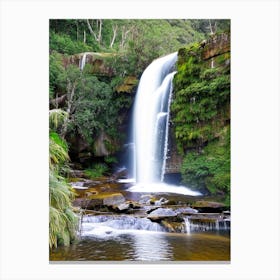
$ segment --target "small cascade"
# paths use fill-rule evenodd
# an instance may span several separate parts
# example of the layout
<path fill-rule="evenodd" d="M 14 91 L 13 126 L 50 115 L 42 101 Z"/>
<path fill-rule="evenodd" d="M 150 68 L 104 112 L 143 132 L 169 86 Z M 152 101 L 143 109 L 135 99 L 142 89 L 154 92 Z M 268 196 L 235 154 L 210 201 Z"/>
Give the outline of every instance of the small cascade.
<path fill-rule="evenodd" d="M 122 234 L 142 230 L 140 231 L 162 232 L 166 232 L 166 229 L 158 223 L 150 221 L 148 218 L 141 218 L 125 215 L 115 216 L 111 216 L 99 215 L 97 216 L 84 216 L 82 220 L 82 226 L 80 232 L 80 236 L 94 236 L 103 237 Z"/>
<path fill-rule="evenodd" d="M 212 219 L 197 219 L 193 217 L 184 217 L 185 227 L 185 229 L 186 233 L 197 232 L 209 231 L 213 231 L 230 230 L 230 220 L 228 219 L 218 219 L 220 218 Z"/>
<path fill-rule="evenodd" d="M 230 219 L 203 217 L 205 218 L 196 218 L 196 216 L 185 216 L 180 226 L 175 229 L 175 228 L 169 226 L 169 222 L 155 222 L 146 217 L 137 217 L 129 215 L 86 215 L 82 217 L 79 233 L 81 237 L 92 236 L 100 238 L 109 238 L 123 234 L 139 234 L 145 232 L 171 232 L 184 233 L 188 234 L 209 231 L 230 231 Z"/>
<path fill-rule="evenodd" d="M 214 67 L 214 58 L 211 58 L 211 69 L 215 68 Z"/>
<path fill-rule="evenodd" d="M 184 218 L 185 224 L 185 229 L 187 234 L 189 234 L 191 230 L 191 227 L 188 217 L 186 217 Z"/>
<path fill-rule="evenodd" d="M 157 144 L 156 140 L 159 139 L 164 139 L 165 137 L 164 135 L 166 131 L 167 121 L 167 113 L 165 112 L 161 112 L 157 114 L 155 128 L 155 135 L 154 140 L 156 141 L 152 144 L 154 144 L 154 151 L 152 160 L 153 160 L 155 164 L 160 165 L 162 160 L 164 157 L 164 145 L 165 145 L 164 141 L 159 141 Z M 156 173 L 156 177 L 158 177 L 162 178 L 163 177 L 162 175 L 163 171 L 161 167 L 161 169 L 154 170 L 158 173 Z"/>
<path fill-rule="evenodd" d="M 83 55 L 80 60 L 79 65 L 80 70 L 83 71 L 84 67 L 85 67 L 87 55 L 89 53 L 84 52 L 86 53 L 83 53 Z"/>
<path fill-rule="evenodd" d="M 164 143 L 163 160 L 162 168 L 161 173 L 161 182 L 163 182 L 164 178 L 165 171 L 166 165 L 167 156 L 168 150 L 168 146 L 169 128 L 170 111 L 170 107 L 172 98 L 173 87 L 172 83 L 175 72 L 171 73 L 171 75 L 172 78 L 170 84 L 169 94 L 167 106 L 167 110 L 166 127 Z"/>

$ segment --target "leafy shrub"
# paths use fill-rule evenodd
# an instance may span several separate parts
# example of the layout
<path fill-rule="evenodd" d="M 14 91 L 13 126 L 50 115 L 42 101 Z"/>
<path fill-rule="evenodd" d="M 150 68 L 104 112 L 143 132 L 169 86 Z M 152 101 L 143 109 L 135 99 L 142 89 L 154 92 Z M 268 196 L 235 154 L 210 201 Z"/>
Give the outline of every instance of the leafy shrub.
<path fill-rule="evenodd" d="M 206 189 L 212 194 L 216 194 L 220 193 L 225 195 L 229 193 L 230 189 L 230 129 L 228 125 L 221 133 L 220 137 L 216 140 L 208 144 L 203 150 L 199 152 L 195 151 L 191 151 L 187 153 L 184 159 L 182 167 L 182 177 L 184 182 L 193 186 L 198 189 Z"/>
<path fill-rule="evenodd" d="M 85 175 L 89 177 L 91 179 L 95 179 L 104 176 L 105 174 L 108 170 L 108 166 L 106 164 L 102 163 L 95 163 L 92 168 L 88 169 L 85 170 Z"/>

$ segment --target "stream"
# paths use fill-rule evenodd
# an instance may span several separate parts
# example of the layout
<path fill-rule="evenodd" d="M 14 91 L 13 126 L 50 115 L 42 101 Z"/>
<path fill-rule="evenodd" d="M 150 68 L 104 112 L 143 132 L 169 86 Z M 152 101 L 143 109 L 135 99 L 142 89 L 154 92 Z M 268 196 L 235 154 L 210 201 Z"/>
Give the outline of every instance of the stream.
<path fill-rule="evenodd" d="M 146 218 L 133 217 L 128 215 L 114 216 L 103 215 L 97 216 L 88 215 L 83 218 L 82 226 L 79 233 L 80 237 L 79 242 L 68 247 L 60 247 L 51 251 L 50 256 L 50 261 L 153 261 L 157 262 L 162 261 L 230 261 L 230 232 L 228 228 L 221 228 L 217 229 L 206 226 L 196 232 L 194 227 L 192 231 L 187 230 L 187 225 L 182 225 L 182 233 L 167 232 L 161 225 Z"/>

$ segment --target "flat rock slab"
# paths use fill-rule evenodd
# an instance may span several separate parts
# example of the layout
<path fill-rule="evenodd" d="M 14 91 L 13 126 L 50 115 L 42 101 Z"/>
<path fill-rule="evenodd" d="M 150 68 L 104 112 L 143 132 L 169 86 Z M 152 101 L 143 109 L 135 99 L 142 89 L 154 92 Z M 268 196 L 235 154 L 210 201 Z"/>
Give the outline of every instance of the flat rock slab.
<path fill-rule="evenodd" d="M 168 208 L 168 209 L 163 208 L 159 208 L 151 212 L 150 213 L 147 217 L 151 219 L 155 219 L 168 217 L 172 217 L 177 216 L 177 213 L 173 210 Z"/>
<path fill-rule="evenodd" d="M 86 198 L 81 198 L 76 199 L 73 203 L 74 206 L 78 206 L 84 209 L 94 210 L 103 206 L 110 206 L 108 207 L 120 205 L 125 202 L 125 200 L 124 196 L 120 193 L 102 193 L 100 194 L 94 194 L 90 195 Z"/>
<path fill-rule="evenodd" d="M 117 205 L 121 204 L 125 202 L 125 200 L 124 196 L 120 193 L 100 193 L 102 194 L 92 195 L 87 198 L 90 199 L 92 202 L 93 203 L 97 205 L 103 205 L 110 206 Z"/>
<path fill-rule="evenodd" d="M 196 201 L 193 205 L 194 208 L 218 208 L 225 207 L 225 204 L 219 202 L 211 201 L 206 201 L 202 200 L 200 201 Z"/>

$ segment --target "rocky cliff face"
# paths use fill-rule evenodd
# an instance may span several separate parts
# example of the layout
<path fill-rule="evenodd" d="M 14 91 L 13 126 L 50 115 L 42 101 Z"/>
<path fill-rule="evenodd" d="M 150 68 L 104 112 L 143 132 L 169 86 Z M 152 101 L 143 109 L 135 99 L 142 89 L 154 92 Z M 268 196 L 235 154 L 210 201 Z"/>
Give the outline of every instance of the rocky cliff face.
<path fill-rule="evenodd" d="M 217 85 L 217 89 L 205 86 L 208 84 L 214 85 L 214 79 L 222 79 L 222 75 L 230 70 L 230 33 L 214 34 L 209 39 L 197 44 L 193 44 L 185 48 L 180 49 L 178 53 L 177 74 L 174 80 L 175 85 L 174 89 L 171 119 L 170 123 L 169 150 L 166 166 L 166 173 L 180 173 L 182 168 L 183 158 L 186 152 L 193 149 L 201 150 L 210 141 L 219 137 L 219 131 L 230 122 L 230 116 L 229 103 L 228 99 L 219 103 L 219 97 L 213 104 L 207 100 L 207 97 L 212 98 L 210 96 L 221 95 L 220 101 L 225 97 L 220 93 L 224 90 L 219 89 L 225 85 Z M 209 111 L 208 109 L 213 107 L 215 110 Z M 202 112 L 206 114 L 202 118 L 201 114 Z M 199 103 L 202 98 L 203 102 Z"/>
<path fill-rule="evenodd" d="M 112 54 L 108 53 L 103 53 L 88 52 L 84 53 L 81 53 L 69 56 L 65 56 L 63 59 L 63 66 L 66 68 L 69 64 L 73 64 L 79 67 L 81 66 L 81 62 L 84 55 L 85 63 L 86 66 L 87 64 L 87 71 L 90 73 L 97 75 L 102 75 L 111 77 L 114 73 L 114 71 L 112 67 L 110 67 L 108 63 L 106 65 L 106 59 L 112 57 Z"/>
<path fill-rule="evenodd" d="M 230 34 L 228 33 L 224 33 L 220 34 L 214 35 L 207 40 L 202 43 L 201 45 L 203 49 L 202 55 L 203 59 L 203 60 L 207 60 L 216 56 L 221 55 L 225 53 L 229 53 L 230 51 Z M 205 42 L 205 46 L 204 44 Z"/>

